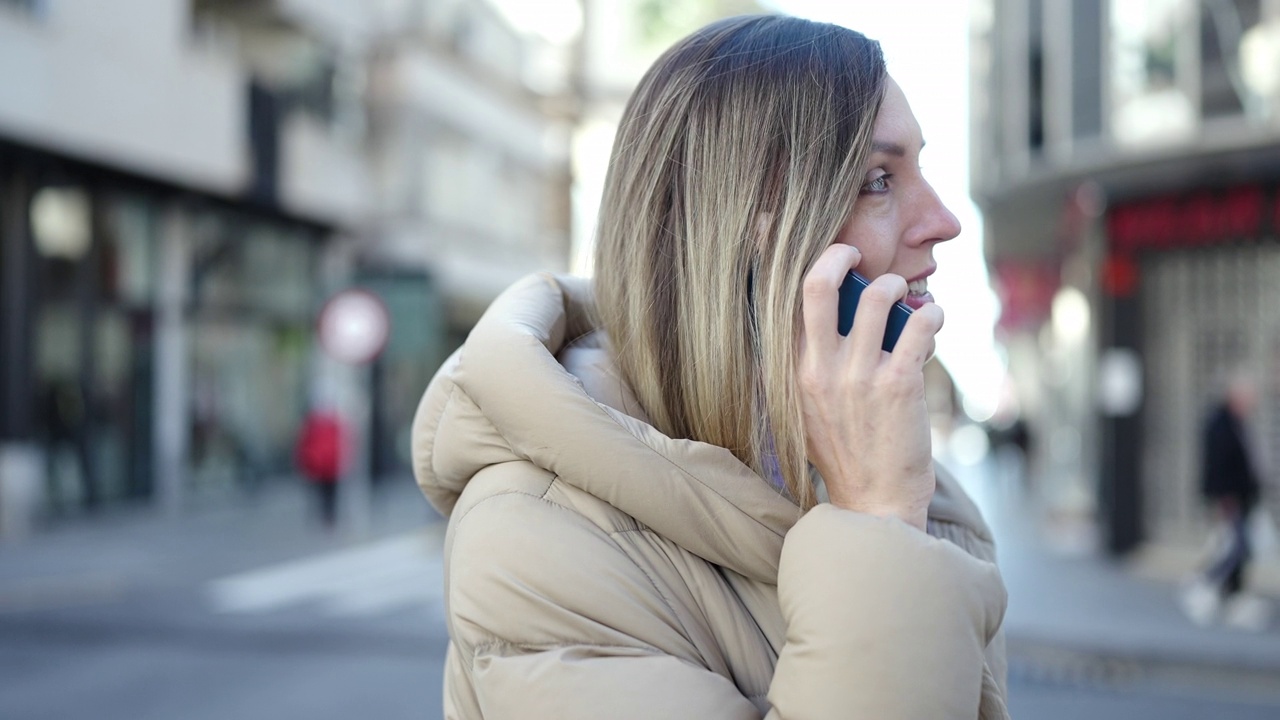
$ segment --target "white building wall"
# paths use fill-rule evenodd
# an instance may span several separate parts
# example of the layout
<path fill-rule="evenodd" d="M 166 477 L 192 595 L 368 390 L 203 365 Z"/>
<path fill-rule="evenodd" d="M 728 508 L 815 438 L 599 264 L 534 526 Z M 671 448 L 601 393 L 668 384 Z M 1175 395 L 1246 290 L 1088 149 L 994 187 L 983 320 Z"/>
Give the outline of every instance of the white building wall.
<path fill-rule="evenodd" d="M 0 11 L 0 129 L 0 134 L 36 146 L 54 148 L 80 158 L 210 191 L 231 192 L 245 185 L 247 169 L 247 152 L 244 128 L 247 102 L 246 81 L 233 59 L 192 46 L 188 39 L 188 4 L 179 0 L 47 0 L 43 13 L 36 18 Z"/>
<path fill-rule="evenodd" d="M 461 72 L 456 63 L 448 63 L 431 51 L 413 47 L 404 51 L 399 57 L 394 71 L 398 81 L 397 95 L 418 114 L 431 117 L 489 145 L 499 148 L 531 165 L 542 166 L 562 161 L 568 149 L 547 147 L 554 140 L 548 120 L 529 104 L 509 100 L 501 90 L 477 81 Z"/>
<path fill-rule="evenodd" d="M 533 271 L 568 269 L 568 226 L 553 210 L 561 199 L 568 205 L 570 119 L 549 113 L 546 98 L 535 91 L 524 62 L 540 41 L 520 34 L 483 0 L 439 0 L 399 14 L 411 25 L 385 45 L 371 79 L 373 124 L 377 126 L 375 170 L 382 205 L 378 253 L 400 262 L 419 262 L 432 269 L 447 299 L 452 324 L 465 329 L 499 292 L 518 278 Z M 556 80 L 567 88 L 567 77 Z"/>
<path fill-rule="evenodd" d="M 293 213 L 343 227 L 355 227 L 367 222 L 374 208 L 373 187 L 367 161 L 360 144 L 341 136 L 331 128 L 304 113 L 294 113 L 284 120 L 281 130 L 281 159 L 279 197 L 281 204 Z"/>

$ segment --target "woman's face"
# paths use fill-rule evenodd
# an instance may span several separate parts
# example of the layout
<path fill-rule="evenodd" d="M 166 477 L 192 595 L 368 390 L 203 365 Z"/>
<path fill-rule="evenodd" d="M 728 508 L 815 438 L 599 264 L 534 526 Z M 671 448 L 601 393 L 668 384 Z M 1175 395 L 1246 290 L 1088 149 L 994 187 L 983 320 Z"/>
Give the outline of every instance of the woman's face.
<path fill-rule="evenodd" d="M 920 128 L 900 87 L 889 77 L 883 102 L 874 127 L 872 155 L 853 212 L 836 240 L 857 247 L 863 256 L 857 270 L 870 279 L 886 273 L 898 274 L 908 281 L 910 290 L 905 302 L 914 309 L 934 300 L 927 290 L 927 279 L 937 268 L 932 256 L 935 244 L 957 237 L 960 231 L 959 221 L 943 204 L 921 172 L 919 157 L 924 144 Z"/>

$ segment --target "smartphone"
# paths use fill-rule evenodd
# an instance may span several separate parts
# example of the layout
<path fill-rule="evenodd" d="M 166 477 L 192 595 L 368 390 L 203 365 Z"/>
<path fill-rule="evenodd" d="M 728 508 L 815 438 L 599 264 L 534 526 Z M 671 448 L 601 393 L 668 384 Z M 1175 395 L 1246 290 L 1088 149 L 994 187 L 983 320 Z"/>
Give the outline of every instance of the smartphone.
<path fill-rule="evenodd" d="M 837 329 L 841 336 L 847 336 L 851 329 L 857 305 L 863 290 L 869 285 L 869 281 L 859 273 L 850 271 L 839 289 L 838 320 Z M 912 311 L 910 307 L 899 301 L 891 307 L 881 348 L 888 353 L 892 351 Z"/>

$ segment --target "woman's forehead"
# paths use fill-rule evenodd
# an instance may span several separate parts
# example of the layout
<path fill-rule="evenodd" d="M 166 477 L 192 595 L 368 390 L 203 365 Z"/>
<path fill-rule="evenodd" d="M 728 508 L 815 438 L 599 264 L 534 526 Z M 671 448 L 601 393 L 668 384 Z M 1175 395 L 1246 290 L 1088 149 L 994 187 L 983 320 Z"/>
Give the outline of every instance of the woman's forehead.
<path fill-rule="evenodd" d="M 890 76 L 886 82 L 885 94 L 876 120 L 874 138 L 877 143 L 892 143 L 902 145 L 918 151 L 923 145 L 920 127 L 901 88 Z"/>

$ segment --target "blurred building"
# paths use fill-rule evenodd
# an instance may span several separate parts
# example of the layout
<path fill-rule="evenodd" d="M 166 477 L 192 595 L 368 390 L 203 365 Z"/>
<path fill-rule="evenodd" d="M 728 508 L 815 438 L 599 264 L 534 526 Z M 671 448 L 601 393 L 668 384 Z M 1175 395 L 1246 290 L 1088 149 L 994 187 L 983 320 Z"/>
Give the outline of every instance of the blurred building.
<path fill-rule="evenodd" d="M 1177 544 L 1202 541 L 1204 520 L 1198 495 L 1199 431 L 1207 408 L 1221 391 L 1221 376 L 1239 363 L 1254 366 L 1264 380 L 1256 449 L 1270 468 L 1280 459 L 1280 283 L 1280 4 L 1274 0 L 1185 0 L 1107 1 L 983 0 L 973 3 L 972 189 L 985 217 L 987 255 L 1005 307 L 1001 323 L 1019 396 L 1037 437 L 1039 488 L 1052 505 L 1097 509 L 1111 550 L 1120 553 L 1146 541 Z"/>
<path fill-rule="evenodd" d="M 334 290 L 357 284 L 378 293 L 392 316 L 391 342 L 372 369 L 374 473 L 403 468 L 413 405 L 437 364 L 502 286 L 527 271 L 568 265 L 570 76 L 573 44 L 555 46 L 517 31 L 485 0 L 0 0 L 0 291 L 0 504 L 30 501 L 40 512 L 152 498 L 174 507 L 290 471 L 293 438 L 307 405 L 324 393 L 325 367 L 313 330 L 318 308 Z"/>
<path fill-rule="evenodd" d="M 499 10 L 512 2 L 491 3 L 484 0 L 399 0 L 382 5 L 398 9 L 385 15 L 369 59 L 370 156 L 377 188 L 376 256 L 380 262 L 399 265 L 430 262 L 445 298 L 450 330 L 458 341 L 500 291 L 532 269 L 563 270 L 567 268 L 570 240 L 571 190 L 570 141 L 577 105 L 572 83 L 579 33 L 566 33 L 558 43 L 514 27 Z M 578 18 L 576 0 L 551 3 L 572 23 Z"/>
<path fill-rule="evenodd" d="M 581 0 L 584 30 L 575 80 L 578 103 L 578 121 L 574 137 L 574 204 L 572 266 L 576 272 L 589 272 L 598 209 L 617 127 L 629 97 L 643 75 L 660 55 L 678 40 L 701 27 L 719 18 L 769 11 L 756 0 Z"/>

